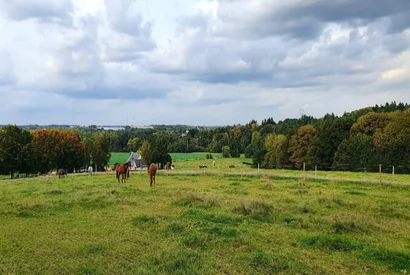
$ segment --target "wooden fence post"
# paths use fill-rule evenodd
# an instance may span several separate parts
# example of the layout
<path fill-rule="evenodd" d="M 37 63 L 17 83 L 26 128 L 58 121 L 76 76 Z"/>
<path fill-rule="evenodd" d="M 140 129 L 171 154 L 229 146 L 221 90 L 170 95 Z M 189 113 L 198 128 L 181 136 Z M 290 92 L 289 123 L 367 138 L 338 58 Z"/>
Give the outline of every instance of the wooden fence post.
<path fill-rule="evenodd" d="M 382 184 L 382 166 L 383 165 L 379 164 L 379 170 L 380 180 L 380 184 Z"/>
<path fill-rule="evenodd" d="M 317 176 L 317 165 L 315 165 L 315 179 Z"/>
<path fill-rule="evenodd" d="M 304 161 L 303 166 L 303 178 L 305 182 L 306 179 L 306 164 Z"/>
<path fill-rule="evenodd" d="M 395 168 L 393 165 L 392 170 L 392 174 L 393 180 L 394 182 L 395 172 Z"/>

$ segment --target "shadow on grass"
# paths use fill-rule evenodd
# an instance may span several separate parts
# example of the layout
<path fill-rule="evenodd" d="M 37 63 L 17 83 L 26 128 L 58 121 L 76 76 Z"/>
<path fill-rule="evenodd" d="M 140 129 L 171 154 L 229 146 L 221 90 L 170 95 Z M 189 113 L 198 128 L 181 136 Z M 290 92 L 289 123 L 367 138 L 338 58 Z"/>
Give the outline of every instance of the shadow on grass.
<path fill-rule="evenodd" d="M 408 252 L 397 251 L 378 245 L 369 244 L 362 241 L 353 239 L 346 237 L 323 235 L 302 238 L 298 241 L 305 247 L 312 247 L 331 252 L 354 252 L 357 257 L 365 261 L 386 266 L 395 271 L 410 270 L 410 256 Z"/>

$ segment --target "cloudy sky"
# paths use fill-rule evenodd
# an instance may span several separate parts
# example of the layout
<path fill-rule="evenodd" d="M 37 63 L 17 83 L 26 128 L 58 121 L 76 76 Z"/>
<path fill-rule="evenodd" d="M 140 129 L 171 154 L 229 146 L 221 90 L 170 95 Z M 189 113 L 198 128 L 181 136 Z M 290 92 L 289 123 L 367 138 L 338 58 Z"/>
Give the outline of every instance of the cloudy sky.
<path fill-rule="evenodd" d="M 269 0 L 59 0 L 0 0 L 0 124 L 75 124 L 86 125 L 127 124 L 137 125 L 158 124 L 222 125 L 241 123 L 271 117 L 277 121 L 300 116 L 300 112 L 318 117 L 331 112 L 340 115 L 347 111 L 392 101 L 410 102 L 410 0 L 291 0 L 287 1 Z"/>

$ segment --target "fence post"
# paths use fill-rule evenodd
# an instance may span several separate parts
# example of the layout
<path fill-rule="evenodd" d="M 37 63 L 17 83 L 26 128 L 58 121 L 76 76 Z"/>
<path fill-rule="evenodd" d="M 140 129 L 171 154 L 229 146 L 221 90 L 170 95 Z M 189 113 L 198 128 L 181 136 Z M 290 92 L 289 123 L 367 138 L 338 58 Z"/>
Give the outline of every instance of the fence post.
<path fill-rule="evenodd" d="M 380 180 L 380 184 L 382 184 L 382 166 L 383 165 L 379 164 L 379 170 Z"/>
<path fill-rule="evenodd" d="M 304 161 L 303 166 L 303 178 L 305 182 L 306 179 L 306 164 Z"/>
<path fill-rule="evenodd" d="M 395 168 L 393 165 L 392 169 L 392 173 L 393 181 L 394 181 L 395 172 Z"/>
<path fill-rule="evenodd" d="M 259 170 L 259 162 L 258 164 L 258 172 Z"/>
<path fill-rule="evenodd" d="M 317 165 L 315 165 L 315 179 L 317 176 Z"/>

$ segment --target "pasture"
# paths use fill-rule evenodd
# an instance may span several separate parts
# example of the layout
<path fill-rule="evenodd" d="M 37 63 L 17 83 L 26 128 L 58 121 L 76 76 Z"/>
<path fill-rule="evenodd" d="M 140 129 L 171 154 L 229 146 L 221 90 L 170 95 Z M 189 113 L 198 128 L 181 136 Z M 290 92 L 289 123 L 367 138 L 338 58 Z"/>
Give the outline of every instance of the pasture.
<path fill-rule="evenodd" d="M 197 160 L 201 160 L 206 159 L 206 154 L 208 153 L 198 152 L 196 153 L 170 153 L 171 156 L 173 160 L 173 162 L 186 161 Z M 213 158 L 214 160 L 223 158 L 221 153 L 212 153 Z"/>
<path fill-rule="evenodd" d="M 130 153 L 128 152 L 111 152 L 111 157 L 109 162 L 109 166 L 112 167 L 117 163 L 118 163 L 122 164 L 126 162 L 130 155 Z"/>
<path fill-rule="evenodd" d="M 187 161 L 196 160 L 206 160 L 206 154 L 208 153 L 197 152 L 199 153 L 170 153 L 171 156 L 174 163 L 175 162 Z M 123 163 L 127 160 L 130 155 L 130 153 L 126 152 L 111 152 L 111 158 L 109 162 L 109 167 L 113 167 L 115 163 Z M 223 154 L 219 153 L 212 153 L 213 159 L 221 159 Z"/>
<path fill-rule="evenodd" d="M 147 172 L 133 172 L 128 182 L 117 184 L 114 173 L 97 174 L 90 180 L 84 175 L 71 175 L 63 179 L 52 177 L 0 182 L 0 270 L 0 274 L 223 274 L 397 274 L 410 272 L 410 186 L 336 181 L 292 178 L 298 171 L 289 172 L 289 176 L 277 177 L 265 174 L 245 176 L 251 169 L 236 162 L 236 176 L 225 166 L 231 161 L 227 160 L 223 166 L 205 174 L 196 165 L 202 161 L 193 161 L 190 167 L 180 167 L 170 171 L 159 170 L 156 186 L 150 188 Z M 409 176 L 402 176 L 404 181 L 409 182 Z"/>

